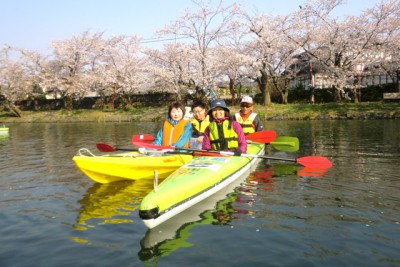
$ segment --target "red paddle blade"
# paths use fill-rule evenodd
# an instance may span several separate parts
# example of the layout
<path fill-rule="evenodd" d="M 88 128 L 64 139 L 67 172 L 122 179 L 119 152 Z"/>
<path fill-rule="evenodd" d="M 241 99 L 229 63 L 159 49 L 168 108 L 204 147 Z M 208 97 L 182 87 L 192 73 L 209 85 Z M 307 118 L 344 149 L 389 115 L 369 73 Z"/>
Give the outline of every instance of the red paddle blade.
<path fill-rule="evenodd" d="M 257 132 L 250 134 L 249 133 L 246 137 L 247 140 L 250 140 L 254 142 L 261 143 L 269 143 L 275 140 L 276 138 L 276 132 L 272 130 L 265 130 Z"/>
<path fill-rule="evenodd" d="M 132 138 L 132 142 L 151 142 L 155 140 L 155 138 L 153 136 L 145 134 L 141 134 L 139 135 L 134 135 Z"/>
<path fill-rule="evenodd" d="M 97 143 L 96 146 L 99 151 L 104 152 L 112 152 L 116 151 L 116 148 L 108 144 L 104 143 Z"/>
<path fill-rule="evenodd" d="M 163 149 L 175 150 L 175 147 L 170 146 L 166 146 L 156 145 L 150 143 L 135 141 L 133 141 L 132 144 L 138 147 L 150 148 L 158 150 L 165 150 Z"/>
<path fill-rule="evenodd" d="M 330 168 L 332 165 L 331 161 L 328 159 L 324 157 L 318 156 L 305 156 L 307 157 L 302 157 L 297 159 L 296 161 L 300 164 L 307 167 L 322 168 Z"/>

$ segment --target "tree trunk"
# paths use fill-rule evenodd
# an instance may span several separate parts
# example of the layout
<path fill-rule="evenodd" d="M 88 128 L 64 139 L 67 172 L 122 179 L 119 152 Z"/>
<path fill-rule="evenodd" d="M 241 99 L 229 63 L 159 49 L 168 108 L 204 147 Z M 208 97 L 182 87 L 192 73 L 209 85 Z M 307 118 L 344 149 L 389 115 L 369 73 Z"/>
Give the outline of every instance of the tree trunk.
<path fill-rule="evenodd" d="M 256 81 L 258 84 L 263 96 L 263 103 L 261 103 L 265 106 L 269 106 L 271 104 L 271 100 L 270 91 L 267 85 L 268 85 L 268 78 L 267 74 L 264 70 L 260 70 L 261 74 L 261 77 L 257 78 Z"/>
<path fill-rule="evenodd" d="M 281 94 L 282 100 L 282 104 L 288 104 L 288 90 L 284 90 Z"/>
<path fill-rule="evenodd" d="M 234 85 L 234 80 L 230 78 L 229 85 L 230 91 L 232 98 L 232 106 L 235 106 L 235 92 L 234 87 L 235 83 Z"/>
<path fill-rule="evenodd" d="M 68 95 L 64 98 L 64 107 L 68 110 L 72 110 L 73 108 L 73 100 L 72 96 Z"/>
<path fill-rule="evenodd" d="M 341 99 L 340 88 L 338 88 L 334 86 L 334 99 L 333 99 L 335 103 L 341 102 Z"/>
<path fill-rule="evenodd" d="M 8 110 L 9 109 L 12 114 L 17 117 L 21 117 L 21 114 L 19 109 L 14 104 L 10 103 L 6 103 L 5 106 Z"/>

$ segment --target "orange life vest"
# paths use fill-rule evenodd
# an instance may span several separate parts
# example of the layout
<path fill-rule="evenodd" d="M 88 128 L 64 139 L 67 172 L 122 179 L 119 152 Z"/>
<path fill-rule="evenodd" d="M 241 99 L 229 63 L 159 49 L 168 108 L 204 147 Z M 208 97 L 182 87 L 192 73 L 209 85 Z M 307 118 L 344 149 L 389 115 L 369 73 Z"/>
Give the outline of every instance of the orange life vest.
<path fill-rule="evenodd" d="M 177 142 L 182 134 L 183 134 L 186 123 L 190 123 L 186 120 L 182 119 L 174 126 L 167 120 L 164 122 L 162 140 L 162 145 L 165 146 L 169 146 Z M 187 142 L 184 147 L 189 147 L 189 142 Z"/>

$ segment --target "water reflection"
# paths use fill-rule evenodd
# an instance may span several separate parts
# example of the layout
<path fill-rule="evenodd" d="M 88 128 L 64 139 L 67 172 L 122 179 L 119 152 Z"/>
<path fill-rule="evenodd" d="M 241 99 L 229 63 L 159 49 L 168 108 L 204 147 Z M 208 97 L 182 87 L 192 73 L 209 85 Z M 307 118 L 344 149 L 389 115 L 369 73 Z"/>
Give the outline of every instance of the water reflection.
<path fill-rule="evenodd" d="M 257 211 L 257 201 L 270 192 L 275 190 L 276 178 L 289 176 L 296 177 L 300 180 L 305 177 L 295 175 L 302 168 L 294 164 L 275 164 L 266 168 L 264 164 L 260 164 L 255 171 L 244 175 L 245 181 L 236 181 L 223 190 L 199 203 L 160 225 L 155 228 L 147 230 L 144 238 L 140 241 L 141 249 L 138 253 L 139 260 L 147 262 L 156 262 L 160 257 L 164 257 L 169 255 L 180 248 L 190 247 L 193 245 L 188 240 L 191 235 L 193 228 L 203 225 L 230 225 L 236 220 L 242 220 L 244 216 L 253 216 Z"/>
<path fill-rule="evenodd" d="M 190 208 L 186 214 L 148 231 L 139 219 L 137 210 L 139 202 L 152 187 L 144 185 L 142 190 L 133 182 L 124 182 L 107 185 L 95 184 L 76 169 L 71 159 L 79 148 L 84 147 L 94 150 L 96 142 L 104 142 L 119 146 L 129 145 L 132 135 L 145 132 L 154 135 L 161 125 L 132 123 L 12 124 L 9 135 L 0 139 L 0 173 L 1 177 L 0 192 L 2 251 L 2 266 L 60 266 L 67 262 L 71 265 L 143 266 L 162 258 L 163 263 L 178 260 L 184 265 L 196 262 L 201 254 L 212 251 L 204 257 L 206 266 L 221 262 L 231 266 L 238 266 L 237 258 L 254 265 L 291 266 L 303 265 L 328 266 L 358 266 L 366 263 L 370 266 L 389 266 L 398 263 L 398 242 L 400 202 L 399 196 L 400 184 L 398 161 L 400 153 L 400 124 L 398 120 L 385 121 L 314 121 L 266 122 L 266 128 L 275 129 L 279 135 L 297 136 L 300 141 L 300 152 L 293 154 L 283 154 L 278 156 L 291 157 L 313 155 L 327 156 L 334 163 L 330 170 L 312 170 L 295 164 L 272 161 L 262 161 L 255 172 L 241 184 L 223 193 L 220 199 L 210 198 L 207 205 Z"/>
<path fill-rule="evenodd" d="M 138 256 L 141 261 L 152 262 L 156 262 L 160 257 L 164 257 L 181 248 L 193 246 L 187 241 L 191 234 L 192 229 L 201 225 L 214 224 L 228 224 L 233 218 L 234 211 L 230 205 L 237 200 L 238 191 L 233 189 L 240 184 L 240 180 L 236 182 L 212 196 L 197 204 L 155 228 L 147 230 L 144 238 L 140 241 L 141 249 L 138 253 Z"/>
<path fill-rule="evenodd" d="M 75 230 L 85 230 L 98 226 L 96 225 L 129 223 L 133 221 L 129 215 L 139 207 L 141 199 L 153 189 L 153 180 L 142 179 L 137 181 L 123 181 L 104 184 L 94 183 L 92 187 L 89 188 L 83 198 L 77 202 L 82 206 L 76 220 Z"/>

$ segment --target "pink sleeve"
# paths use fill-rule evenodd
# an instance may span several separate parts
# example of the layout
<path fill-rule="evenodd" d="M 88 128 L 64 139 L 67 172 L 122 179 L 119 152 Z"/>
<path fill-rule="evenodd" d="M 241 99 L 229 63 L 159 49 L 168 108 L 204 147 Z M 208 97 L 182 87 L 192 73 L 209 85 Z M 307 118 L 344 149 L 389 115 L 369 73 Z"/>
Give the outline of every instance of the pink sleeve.
<path fill-rule="evenodd" d="M 202 149 L 205 150 L 210 150 L 211 148 L 210 138 L 210 134 L 209 127 L 207 127 L 204 132 L 204 136 L 202 144 Z"/>
<path fill-rule="evenodd" d="M 238 135 L 238 137 L 239 149 L 244 153 L 246 153 L 247 149 L 247 144 L 245 136 L 241 126 L 238 122 L 234 121 L 232 121 L 232 126 L 234 130 Z"/>

